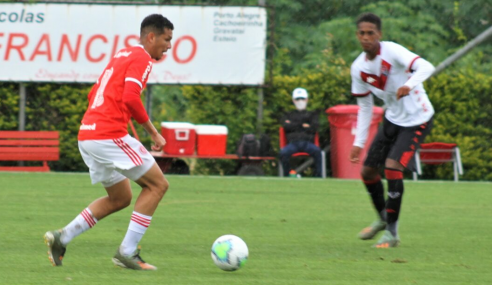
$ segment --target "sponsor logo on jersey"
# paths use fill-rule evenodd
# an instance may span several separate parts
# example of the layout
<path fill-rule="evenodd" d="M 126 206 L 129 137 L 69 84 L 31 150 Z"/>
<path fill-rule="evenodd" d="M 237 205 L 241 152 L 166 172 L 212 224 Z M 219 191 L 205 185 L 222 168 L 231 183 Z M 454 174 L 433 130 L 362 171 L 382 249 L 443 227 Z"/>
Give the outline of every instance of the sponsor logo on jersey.
<path fill-rule="evenodd" d="M 385 76 L 388 76 L 389 74 L 389 66 L 388 66 L 384 64 L 382 64 L 381 67 L 381 74 Z"/>
<path fill-rule="evenodd" d="M 131 51 L 127 52 L 121 51 L 117 53 L 114 57 L 115 58 L 123 57 L 127 57 L 132 53 Z"/>
<path fill-rule="evenodd" d="M 95 123 L 91 125 L 88 125 L 82 124 L 79 129 L 82 130 L 96 130 L 96 123 Z"/>
<path fill-rule="evenodd" d="M 145 80 L 149 74 L 151 70 L 152 66 L 152 62 L 150 61 L 149 60 L 149 64 L 146 69 L 142 77 L 142 80 L 140 81 L 145 82 Z"/>
<path fill-rule="evenodd" d="M 377 80 L 372 77 L 367 77 L 366 81 L 370 84 L 371 84 Z"/>

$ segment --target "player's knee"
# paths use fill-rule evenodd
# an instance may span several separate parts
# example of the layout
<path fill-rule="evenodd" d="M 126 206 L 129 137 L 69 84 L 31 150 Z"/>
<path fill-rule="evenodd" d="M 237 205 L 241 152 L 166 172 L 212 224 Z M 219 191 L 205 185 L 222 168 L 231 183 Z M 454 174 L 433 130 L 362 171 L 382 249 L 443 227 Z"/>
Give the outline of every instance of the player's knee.
<path fill-rule="evenodd" d="M 120 196 L 111 200 L 114 210 L 119 210 L 123 209 L 127 207 L 131 204 L 132 198 L 132 196 L 130 195 L 126 195 L 124 196 Z"/>
<path fill-rule="evenodd" d="M 132 199 L 132 197 L 130 196 L 128 197 L 127 197 L 123 200 L 122 200 L 120 205 L 122 209 L 127 207 L 130 206 Z"/>
<path fill-rule="evenodd" d="M 153 190 L 156 195 L 157 195 L 159 200 L 163 198 L 169 187 L 169 183 L 167 179 L 163 177 L 162 179 L 156 182 L 152 190 Z"/>
<path fill-rule="evenodd" d="M 369 174 L 363 167 L 360 172 L 361 178 L 364 180 L 369 180 Z"/>
<path fill-rule="evenodd" d="M 367 181 L 367 180 L 371 180 L 369 175 L 365 172 L 361 170 L 360 174 L 362 179 L 362 180 Z"/>
<path fill-rule="evenodd" d="M 163 181 L 163 182 L 161 186 L 161 187 L 163 194 L 164 195 L 167 191 L 169 188 L 169 183 L 167 179 L 165 177 Z"/>
<path fill-rule="evenodd" d="M 375 169 L 368 167 L 363 167 L 360 173 L 362 179 L 366 181 L 373 180 L 376 178 L 377 178 L 378 174 L 377 169 Z"/>

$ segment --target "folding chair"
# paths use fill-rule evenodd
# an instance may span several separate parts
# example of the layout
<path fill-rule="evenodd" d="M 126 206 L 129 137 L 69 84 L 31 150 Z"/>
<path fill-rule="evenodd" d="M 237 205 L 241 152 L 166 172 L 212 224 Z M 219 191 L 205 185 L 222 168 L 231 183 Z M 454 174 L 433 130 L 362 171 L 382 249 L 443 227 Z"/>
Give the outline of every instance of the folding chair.
<path fill-rule="evenodd" d="M 280 126 L 279 131 L 279 140 L 280 150 L 288 144 L 284 128 Z M 321 149 L 321 160 L 322 158 L 321 172 L 322 178 L 326 178 L 326 153 L 323 149 L 319 148 Z M 308 153 L 303 152 L 300 152 L 293 154 L 292 157 L 299 157 L 306 156 L 310 157 Z M 320 133 L 316 132 L 314 140 L 314 144 L 319 147 L 320 147 L 319 141 L 319 134 Z M 279 162 L 279 176 L 282 177 L 283 175 L 283 169 L 282 164 L 283 163 Z"/>
<path fill-rule="evenodd" d="M 458 145 L 453 143 L 448 143 L 434 142 L 430 143 L 421 144 L 419 150 L 418 148 L 415 154 L 415 159 L 417 171 L 413 173 L 413 180 L 417 181 L 417 176 L 422 174 L 421 163 L 432 165 L 441 164 L 448 162 L 453 162 L 454 174 L 454 181 L 457 182 L 459 178 L 459 175 L 463 175 L 463 169 L 461 161 L 460 151 Z"/>

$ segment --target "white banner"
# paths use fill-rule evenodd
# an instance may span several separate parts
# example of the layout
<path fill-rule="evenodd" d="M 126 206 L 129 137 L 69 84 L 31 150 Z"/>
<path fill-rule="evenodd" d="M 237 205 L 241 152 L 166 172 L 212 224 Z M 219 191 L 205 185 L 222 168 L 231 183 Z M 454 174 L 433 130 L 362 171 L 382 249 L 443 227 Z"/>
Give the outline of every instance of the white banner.
<path fill-rule="evenodd" d="M 120 49 L 138 44 L 141 21 L 147 16 L 156 13 L 165 15 L 174 25 L 172 48 L 160 62 L 155 64 L 148 83 L 175 84 L 213 84 L 258 85 L 264 84 L 266 52 L 267 15 L 265 7 L 240 7 L 127 5 L 51 4 L 24 4 L 2 3 L 0 7 L 0 81 L 67 82 L 95 82 L 113 55 Z"/>

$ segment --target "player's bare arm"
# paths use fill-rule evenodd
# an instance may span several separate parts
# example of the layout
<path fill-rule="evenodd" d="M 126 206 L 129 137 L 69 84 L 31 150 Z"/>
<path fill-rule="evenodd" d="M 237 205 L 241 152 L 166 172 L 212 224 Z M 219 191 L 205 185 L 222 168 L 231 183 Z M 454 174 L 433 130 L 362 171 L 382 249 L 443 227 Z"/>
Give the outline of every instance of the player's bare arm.
<path fill-rule="evenodd" d="M 166 141 L 162 136 L 155 128 L 150 120 L 149 120 L 141 124 L 141 125 L 145 130 L 151 137 L 151 139 L 154 143 L 151 147 L 152 150 L 156 151 L 160 151 L 166 143 Z"/>

